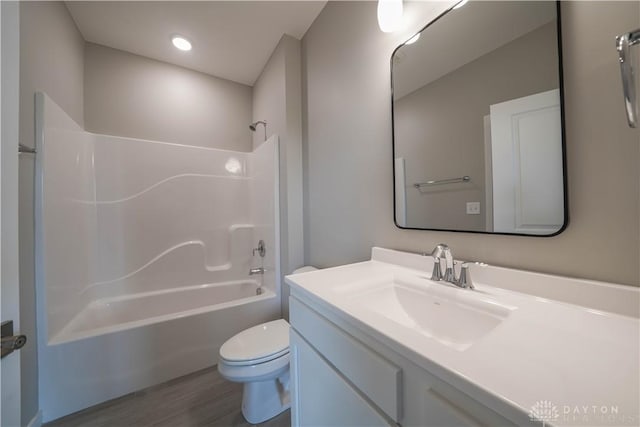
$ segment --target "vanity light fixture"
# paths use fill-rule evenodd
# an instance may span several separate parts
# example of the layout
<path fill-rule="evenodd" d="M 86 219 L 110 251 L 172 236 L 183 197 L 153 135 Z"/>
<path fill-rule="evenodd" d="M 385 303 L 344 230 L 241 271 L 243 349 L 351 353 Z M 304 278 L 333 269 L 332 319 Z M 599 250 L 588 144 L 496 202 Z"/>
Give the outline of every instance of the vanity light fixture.
<path fill-rule="evenodd" d="M 417 33 L 417 34 L 408 40 L 403 44 L 408 45 L 409 45 L 414 43 L 418 41 L 420 37 L 420 33 Z"/>
<path fill-rule="evenodd" d="M 178 49 L 184 51 L 189 51 L 192 49 L 192 45 L 190 41 L 183 37 L 178 35 L 174 35 L 171 40 L 173 45 Z"/>
<path fill-rule="evenodd" d="M 402 21 L 403 11 L 403 0 L 378 0 L 377 13 L 378 23 L 381 31 L 388 33 L 392 32 L 398 29 Z"/>
<path fill-rule="evenodd" d="M 453 9 L 458 9 L 464 6 L 470 0 L 462 0 L 453 7 Z"/>

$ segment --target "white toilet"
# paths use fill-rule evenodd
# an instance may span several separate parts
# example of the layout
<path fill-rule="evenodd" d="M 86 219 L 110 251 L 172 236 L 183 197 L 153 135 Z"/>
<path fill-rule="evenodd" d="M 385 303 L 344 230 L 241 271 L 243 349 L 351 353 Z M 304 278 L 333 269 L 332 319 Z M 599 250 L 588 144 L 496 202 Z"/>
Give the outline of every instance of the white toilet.
<path fill-rule="evenodd" d="M 249 328 L 237 334 L 225 342 L 220 349 L 218 370 L 223 377 L 231 381 L 244 383 L 242 407 L 242 412 L 247 421 L 253 424 L 261 423 L 281 413 L 290 407 L 289 382 L 289 325 L 283 318 Z M 293 274 L 316 270 L 312 267 L 304 267 L 293 272 Z"/>

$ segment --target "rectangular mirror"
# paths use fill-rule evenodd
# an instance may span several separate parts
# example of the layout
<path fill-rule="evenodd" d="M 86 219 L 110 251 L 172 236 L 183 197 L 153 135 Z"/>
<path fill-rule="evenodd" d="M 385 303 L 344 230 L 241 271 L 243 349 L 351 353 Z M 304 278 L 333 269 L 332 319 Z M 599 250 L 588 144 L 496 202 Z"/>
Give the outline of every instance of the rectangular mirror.
<path fill-rule="evenodd" d="M 559 6 L 556 1 L 471 1 L 460 7 L 454 7 L 429 24 L 417 35 L 396 49 L 392 56 L 392 89 L 395 222 L 402 228 L 546 236 L 555 235 L 563 230 L 567 222 L 560 39 Z"/>

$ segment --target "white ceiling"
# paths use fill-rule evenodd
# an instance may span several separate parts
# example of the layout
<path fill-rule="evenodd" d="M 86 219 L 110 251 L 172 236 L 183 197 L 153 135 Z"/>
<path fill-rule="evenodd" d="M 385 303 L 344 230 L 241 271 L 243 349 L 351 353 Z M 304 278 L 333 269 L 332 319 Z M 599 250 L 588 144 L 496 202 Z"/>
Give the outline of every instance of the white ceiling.
<path fill-rule="evenodd" d="M 285 33 L 300 40 L 324 6 L 326 1 L 205 1 L 197 2 L 175 1 L 164 2 L 136 1 L 68 1 L 66 5 L 85 40 L 117 49 L 182 66 L 219 77 L 252 86 L 256 80 L 281 37 Z M 193 48 L 190 52 L 178 51 L 171 43 L 170 37 L 175 34 L 183 35 L 192 42 Z"/>
<path fill-rule="evenodd" d="M 471 1 L 461 8 L 455 9 L 427 28 L 417 42 L 400 48 L 394 57 L 393 73 L 394 77 L 394 99 L 398 99 L 466 64 L 552 21 L 556 18 L 556 5 L 554 1 Z"/>

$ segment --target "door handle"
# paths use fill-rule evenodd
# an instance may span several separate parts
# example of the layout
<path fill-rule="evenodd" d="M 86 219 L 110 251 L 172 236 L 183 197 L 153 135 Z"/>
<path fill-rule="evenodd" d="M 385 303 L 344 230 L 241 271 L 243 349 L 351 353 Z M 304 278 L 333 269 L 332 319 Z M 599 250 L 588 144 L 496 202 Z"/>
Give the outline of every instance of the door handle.
<path fill-rule="evenodd" d="M 1 349 L 0 358 L 4 358 L 4 357 L 21 348 L 25 345 L 27 341 L 27 337 L 24 335 L 13 335 L 13 321 L 6 321 L 2 323 L 0 328 L 1 330 L 0 345 Z"/>

